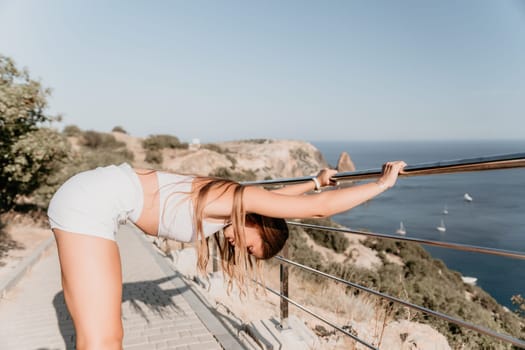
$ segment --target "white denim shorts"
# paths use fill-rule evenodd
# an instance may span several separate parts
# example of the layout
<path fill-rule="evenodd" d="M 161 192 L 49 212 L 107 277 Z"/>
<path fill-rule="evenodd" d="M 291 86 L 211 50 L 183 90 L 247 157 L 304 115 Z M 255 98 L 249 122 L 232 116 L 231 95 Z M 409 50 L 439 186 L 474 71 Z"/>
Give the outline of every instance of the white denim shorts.
<path fill-rule="evenodd" d="M 120 224 L 124 224 L 129 219 L 136 222 L 141 212 L 143 204 L 143 193 L 139 178 L 128 163 L 117 165 L 112 165 L 82 172 L 75 175 L 66 181 L 56 192 L 50 202 L 48 210 L 48 215 L 50 226 L 68 232 L 83 234 L 114 240 Z"/>

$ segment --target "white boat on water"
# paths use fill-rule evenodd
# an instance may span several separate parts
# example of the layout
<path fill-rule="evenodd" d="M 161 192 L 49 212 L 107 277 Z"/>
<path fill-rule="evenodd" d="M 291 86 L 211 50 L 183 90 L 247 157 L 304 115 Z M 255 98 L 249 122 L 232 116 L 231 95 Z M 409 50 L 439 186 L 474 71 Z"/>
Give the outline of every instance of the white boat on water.
<path fill-rule="evenodd" d="M 477 279 L 476 277 L 464 276 L 461 277 L 461 278 L 464 283 L 472 285 L 476 285 Z"/>
<path fill-rule="evenodd" d="M 441 221 L 440 225 L 436 227 L 437 230 L 441 232 L 445 232 L 446 231 L 446 227 L 443 219 L 441 219 Z"/>
<path fill-rule="evenodd" d="M 464 200 L 468 202 L 472 202 L 473 198 L 467 193 L 465 193 L 464 196 Z"/>
<path fill-rule="evenodd" d="M 445 205 L 443 210 L 442 213 L 442 214 L 447 215 L 448 213 L 448 209 L 446 205 Z"/>
<path fill-rule="evenodd" d="M 396 231 L 397 234 L 404 235 L 406 234 L 406 230 L 402 221 L 400 222 L 400 226 Z"/>

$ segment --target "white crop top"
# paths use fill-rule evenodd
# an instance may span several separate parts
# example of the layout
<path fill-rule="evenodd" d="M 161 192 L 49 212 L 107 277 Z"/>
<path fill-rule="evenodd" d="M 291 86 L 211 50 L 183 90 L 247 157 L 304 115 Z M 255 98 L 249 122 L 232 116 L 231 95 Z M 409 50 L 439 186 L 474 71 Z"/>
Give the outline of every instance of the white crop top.
<path fill-rule="evenodd" d="M 194 213 L 192 201 L 189 195 L 194 177 L 193 176 L 181 175 L 157 171 L 157 176 L 159 185 L 160 201 L 158 236 L 185 242 L 189 242 L 197 240 L 197 232 L 193 222 Z M 203 220 L 202 226 L 205 237 L 210 236 L 224 227 L 227 223 L 217 223 Z"/>

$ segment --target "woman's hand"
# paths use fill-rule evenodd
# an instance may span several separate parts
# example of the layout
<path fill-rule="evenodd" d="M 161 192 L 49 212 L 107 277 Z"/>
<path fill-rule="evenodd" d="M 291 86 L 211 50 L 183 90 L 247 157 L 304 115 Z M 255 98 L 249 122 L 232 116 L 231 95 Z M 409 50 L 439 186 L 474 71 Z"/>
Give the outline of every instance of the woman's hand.
<path fill-rule="evenodd" d="M 332 185 L 336 185 L 334 181 L 331 181 L 331 177 L 337 173 L 337 170 L 334 169 L 324 168 L 319 171 L 319 172 L 316 177 L 319 182 L 320 186 L 323 187 Z"/>
<path fill-rule="evenodd" d="M 403 173 L 403 169 L 407 164 L 403 161 L 392 161 L 384 164 L 382 168 L 382 177 L 376 182 L 381 186 L 385 186 L 385 188 L 390 188 L 394 186 L 397 180 L 399 174 Z"/>

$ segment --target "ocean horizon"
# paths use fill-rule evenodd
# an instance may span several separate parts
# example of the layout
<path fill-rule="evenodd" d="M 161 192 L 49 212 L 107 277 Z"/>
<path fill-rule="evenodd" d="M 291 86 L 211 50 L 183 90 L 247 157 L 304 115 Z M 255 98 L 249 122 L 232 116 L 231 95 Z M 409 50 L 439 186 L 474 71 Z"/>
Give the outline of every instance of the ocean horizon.
<path fill-rule="evenodd" d="M 344 213 L 333 216 L 334 220 L 352 229 L 365 229 L 380 233 L 395 234 L 402 220 L 407 232 L 405 237 L 410 237 L 480 246 L 491 248 L 525 252 L 525 168 L 399 178 L 396 186 L 367 203 Z M 473 141 L 308 141 L 318 148 L 331 166 L 335 166 L 341 152 L 347 152 L 358 170 L 377 169 L 388 160 L 404 160 L 410 165 L 423 163 L 525 152 L 525 140 Z M 525 295 L 525 261 L 523 260 L 421 245 L 435 258 L 440 259 L 450 268 L 459 272 L 464 276 L 477 277 L 477 284 L 491 295 L 501 304 L 511 309 L 516 309 L 509 298 L 516 294 Z M 446 232 L 441 232 L 436 229 L 442 219 L 446 225 Z M 472 202 L 466 202 L 463 197 L 466 192 L 473 198 Z M 448 214 L 442 214 L 446 206 Z"/>

